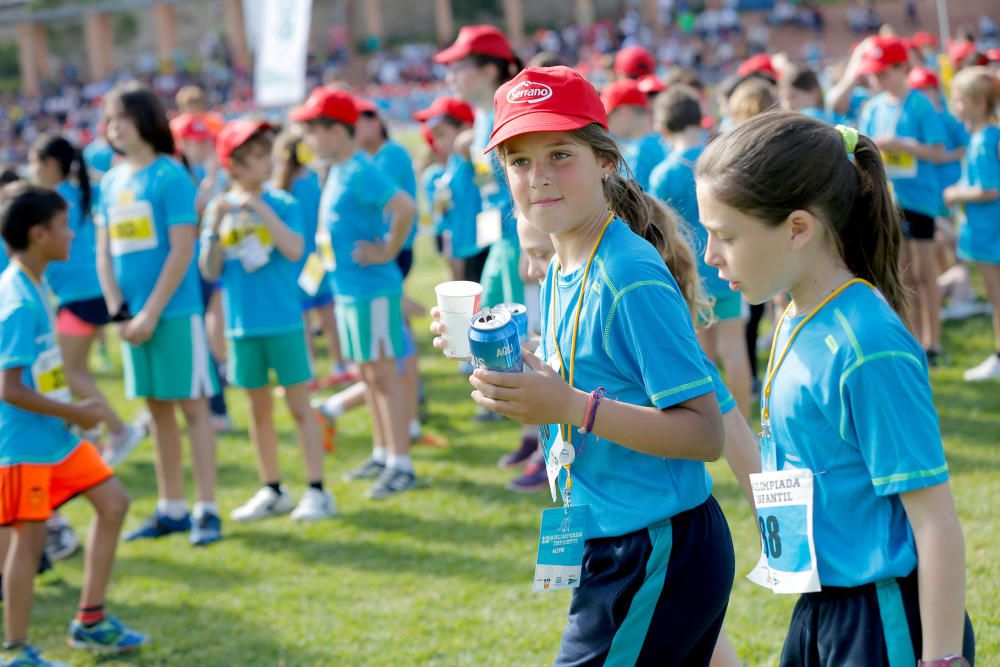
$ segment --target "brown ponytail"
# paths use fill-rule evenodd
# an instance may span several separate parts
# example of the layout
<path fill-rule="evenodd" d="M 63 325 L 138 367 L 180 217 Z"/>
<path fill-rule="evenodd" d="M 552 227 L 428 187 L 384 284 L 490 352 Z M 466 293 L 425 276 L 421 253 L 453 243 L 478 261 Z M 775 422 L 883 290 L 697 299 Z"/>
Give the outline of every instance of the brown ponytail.
<path fill-rule="evenodd" d="M 851 160 L 839 131 L 822 122 L 793 112 L 769 111 L 748 120 L 710 143 L 696 164 L 696 180 L 710 187 L 711 195 L 723 203 L 772 227 L 781 225 L 794 210 L 808 210 L 825 225 L 848 269 L 877 287 L 894 310 L 905 320 L 907 295 L 899 272 L 899 256 L 902 239 L 900 211 L 893 202 L 878 149 L 868 137 L 860 137 Z"/>
<path fill-rule="evenodd" d="M 273 151 L 276 165 L 274 176 L 274 183 L 276 187 L 287 192 L 291 191 L 292 183 L 301 170 L 303 166 L 298 159 L 298 149 L 301 138 L 287 131 L 282 133 L 275 139 Z"/>

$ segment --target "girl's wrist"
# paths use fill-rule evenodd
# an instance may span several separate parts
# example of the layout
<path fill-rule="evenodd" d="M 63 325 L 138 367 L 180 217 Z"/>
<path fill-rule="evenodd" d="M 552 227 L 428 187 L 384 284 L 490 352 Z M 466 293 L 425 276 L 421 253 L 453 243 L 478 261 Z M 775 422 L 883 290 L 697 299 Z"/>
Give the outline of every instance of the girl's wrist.
<path fill-rule="evenodd" d="M 590 394 L 571 387 L 569 399 L 564 403 L 565 407 L 563 417 L 560 423 L 570 424 L 580 426 L 584 424 L 586 417 L 586 411 Z"/>

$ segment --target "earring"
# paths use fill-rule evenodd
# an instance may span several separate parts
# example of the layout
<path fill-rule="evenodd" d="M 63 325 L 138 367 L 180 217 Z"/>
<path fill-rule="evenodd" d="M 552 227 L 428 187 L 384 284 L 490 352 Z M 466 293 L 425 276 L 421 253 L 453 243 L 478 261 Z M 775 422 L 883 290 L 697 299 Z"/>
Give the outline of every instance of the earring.
<path fill-rule="evenodd" d="M 607 183 L 609 178 L 609 174 L 608 173 L 604 173 L 602 177 L 602 182 L 606 184 Z"/>

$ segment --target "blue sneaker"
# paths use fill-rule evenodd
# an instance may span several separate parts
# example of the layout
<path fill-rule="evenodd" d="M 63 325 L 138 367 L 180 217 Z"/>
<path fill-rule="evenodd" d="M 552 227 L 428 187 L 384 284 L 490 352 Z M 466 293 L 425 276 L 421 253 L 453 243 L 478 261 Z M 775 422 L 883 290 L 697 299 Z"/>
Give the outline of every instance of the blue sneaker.
<path fill-rule="evenodd" d="M 160 538 L 173 533 L 190 531 L 191 527 L 190 515 L 186 514 L 182 519 L 175 519 L 155 511 L 139 528 L 128 533 L 124 536 L 125 541 Z"/>
<path fill-rule="evenodd" d="M 74 619 L 69 626 L 69 645 L 74 648 L 86 650 L 97 653 L 105 653 L 114 654 L 134 651 L 149 643 L 149 637 L 125 626 L 116 617 L 108 615 L 98 623 L 90 627 L 86 626 Z"/>
<path fill-rule="evenodd" d="M 41 656 L 39 651 L 29 646 L 25 646 L 14 656 L 12 661 L 3 663 L 3 667 L 71 667 L 65 663 L 45 660 Z"/>
<path fill-rule="evenodd" d="M 203 546 L 217 542 L 221 539 L 221 520 L 218 515 L 211 512 L 204 512 L 200 517 L 196 517 L 192 523 L 190 530 L 190 543 L 194 546 Z"/>

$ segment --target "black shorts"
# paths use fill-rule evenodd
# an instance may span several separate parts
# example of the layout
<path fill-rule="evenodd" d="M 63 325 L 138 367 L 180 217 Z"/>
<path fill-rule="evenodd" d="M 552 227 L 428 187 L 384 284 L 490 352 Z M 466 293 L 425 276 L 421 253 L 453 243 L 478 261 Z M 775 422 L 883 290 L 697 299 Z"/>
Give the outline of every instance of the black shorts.
<path fill-rule="evenodd" d="M 734 553 L 728 523 L 713 496 L 708 501 L 669 520 L 623 536 L 586 541 L 580 587 L 574 590 L 567 626 L 555 664 L 560 667 L 585 667 L 608 664 L 708 666 L 725 616 L 734 575 Z"/>
<path fill-rule="evenodd" d="M 780 667 L 830 667 L 848 665 L 864 665 L 868 667 L 895 667 L 899 665 L 913 666 L 921 656 L 922 640 L 916 569 L 909 576 L 851 588 L 825 587 L 819 592 L 802 595 L 795 606 L 780 662 Z M 966 614 L 963 654 L 973 665 L 975 656 L 973 628 Z"/>
<path fill-rule="evenodd" d="M 408 275 L 412 268 L 414 258 L 412 249 L 402 249 L 396 257 L 396 261 L 402 273 L 404 280 Z"/>
<path fill-rule="evenodd" d="M 464 259 L 464 279 L 468 281 L 477 282 L 481 281 L 483 271 L 489 251 L 488 247 L 479 253 L 470 257 Z"/>
<path fill-rule="evenodd" d="M 903 229 L 904 235 L 907 239 L 920 240 L 933 240 L 935 236 L 935 221 L 933 217 L 914 211 L 903 209 Z"/>
<path fill-rule="evenodd" d="M 111 317 L 108 311 L 106 303 L 103 297 L 96 298 L 73 302 L 64 304 L 60 309 L 66 309 L 82 321 L 94 326 L 104 326 L 111 322 Z"/>

